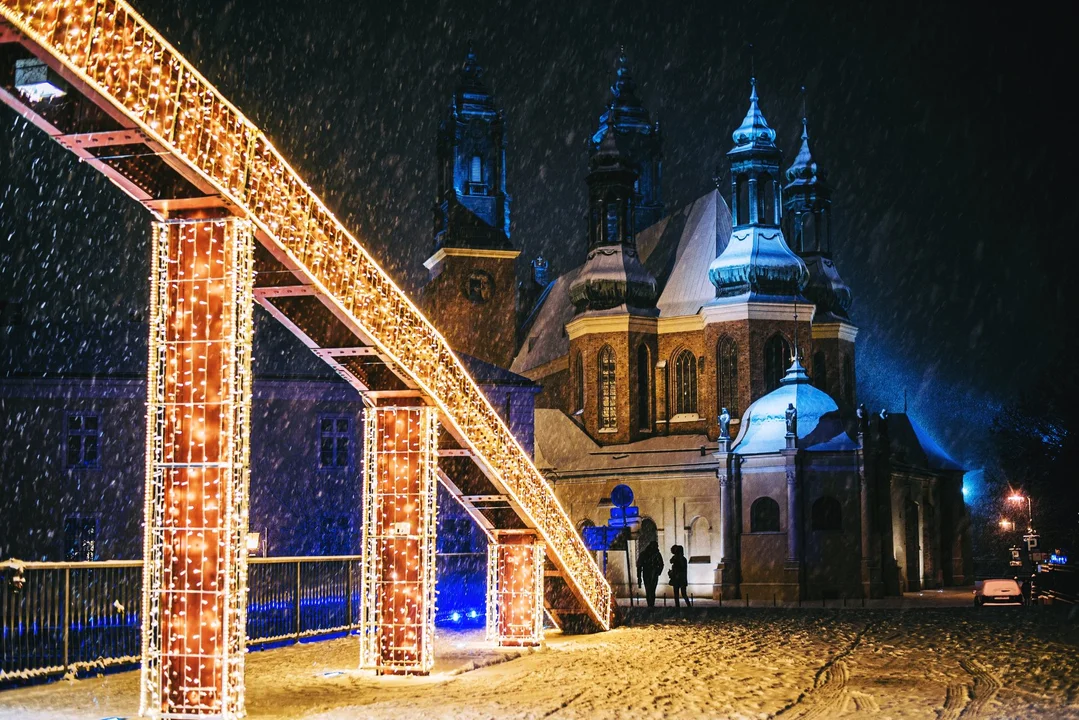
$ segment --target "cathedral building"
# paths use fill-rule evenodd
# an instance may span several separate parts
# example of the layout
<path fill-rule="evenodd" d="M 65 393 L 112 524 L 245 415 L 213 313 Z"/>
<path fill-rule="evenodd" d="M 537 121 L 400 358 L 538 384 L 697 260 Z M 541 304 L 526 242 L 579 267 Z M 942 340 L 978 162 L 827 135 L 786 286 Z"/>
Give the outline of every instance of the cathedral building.
<path fill-rule="evenodd" d="M 581 261 L 558 278 L 549 278 L 547 260 L 534 259 L 532 281 L 519 289 L 513 281 L 519 251 L 510 243 L 503 115 L 484 86 L 471 49 L 438 139 L 438 191 L 431 279 L 423 294 L 426 311 L 456 349 L 535 382 L 534 458 L 580 529 L 619 521 L 610 499 L 613 486 L 627 483 L 634 492 L 631 548 L 656 539 L 666 557 L 671 545 L 684 545 L 690 564 L 690 592 L 698 596 L 787 600 L 874 596 L 972 581 L 968 517 L 961 492 L 963 470 L 905 413 L 871 415 L 858 404 L 855 355 L 858 330 L 851 317 L 852 295 L 832 260 L 831 186 L 811 152 L 807 118 L 802 118 L 799 152 L 787 167 L 762 108 L 755 79 L 751 79 L 747 111 L 730 138 L 728 195 L 717 177 L 712 190 L 685 207 L 667 211 L 662 200 L 662 135 L 640 98 L 624 52 L 617 59 L 616 78 L 592 139 L 587 178 L 587 236 L 566 239 L 565 250 Z M 625 568 L 615 563 L 608 568 L 613 584 L 628 592 Z"/>

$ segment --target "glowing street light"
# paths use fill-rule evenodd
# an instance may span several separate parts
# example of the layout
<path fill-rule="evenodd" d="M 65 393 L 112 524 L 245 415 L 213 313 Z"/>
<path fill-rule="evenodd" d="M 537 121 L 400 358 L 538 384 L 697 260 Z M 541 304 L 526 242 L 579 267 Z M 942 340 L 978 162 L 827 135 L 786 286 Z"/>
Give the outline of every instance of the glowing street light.
<path fill-rule="evenodd" d="M 1032 513 L 1032 505 L 1030 496 L 1025 496 L 1019 493 L 1013 493 L 1007 497 L 1008 502 L 1021 503 L 1026 502 L 1028 510 L 1028 528 L 1033 530 Z"/>
<path fill-rule="evenodd" d="M 1000 527 L 1005 531 L 1009 530 L 1014 529 L 1014 522 L 1010 521 L 1006 519 L 1002 518 L 999 522 Z"/>

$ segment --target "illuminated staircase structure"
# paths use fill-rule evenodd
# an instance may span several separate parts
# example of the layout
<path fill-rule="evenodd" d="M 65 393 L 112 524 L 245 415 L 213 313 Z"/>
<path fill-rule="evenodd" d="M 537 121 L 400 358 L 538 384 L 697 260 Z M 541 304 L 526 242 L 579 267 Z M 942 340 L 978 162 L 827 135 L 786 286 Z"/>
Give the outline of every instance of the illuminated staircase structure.
<path fill-rule="evenodd" d="M 170 226 L 215 221 L 230 227 L 206 232 L 254 236 L 254 298 L 360 392 L 369 408 L 426 406 L 438 414 L 437 476 L 486 530 L 495 546 L 518 534 L 545 547 L 544 603 L 551 616 L 567 630 L 602 630 L 611 626 L 612 591 L 545 478 L 540 474 L 439 333 L 271 145 L 269 140 L 130 7 L 120 0 L 0 0 L 0 98 L 151 211 L 165 247 Z M 45 94 L 16 89 L 17 65 L 26 79 L 28 62 Z M 49 87 L 62 88 L 63 98 L 48 98 Z M 238 365 L 236 382 L 242 384 L 244 368 Z M 247 562 L 240 550 L 237 563 Z"/>

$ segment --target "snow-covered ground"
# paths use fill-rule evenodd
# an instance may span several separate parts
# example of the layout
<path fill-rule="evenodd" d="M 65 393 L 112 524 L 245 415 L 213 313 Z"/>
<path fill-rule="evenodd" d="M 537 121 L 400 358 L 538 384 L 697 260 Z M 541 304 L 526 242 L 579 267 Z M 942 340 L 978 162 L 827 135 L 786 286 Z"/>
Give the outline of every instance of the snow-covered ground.
<path fill-rule="evenodd" d="M 844 715 L 889 718 L 1079 718 L 1079 631 L 1063 614 L 1045 609 L 955 608 L 904 610 L 818 610 L 706 608 L 680 615 L 672 609 L 632 613 L 627 626 L 591 637 L 550 634 L 545 648 L 538 651 L 499 651 L 486 647 L 477 633 L 442 633 L 435 673 L 429 678 L 379 678 L 353 669 L 358 655 L 355 640 L 345 639 L 283 648 L 249 655 L 247 700 L 250 718 L 318 718 L 322 720 L 444 718 L 827 718 Z M 112 716 L 131 717 L 137 710 L 137 672 L 0 692 L 0 718 L 72 718 L 94 720 Z"/>

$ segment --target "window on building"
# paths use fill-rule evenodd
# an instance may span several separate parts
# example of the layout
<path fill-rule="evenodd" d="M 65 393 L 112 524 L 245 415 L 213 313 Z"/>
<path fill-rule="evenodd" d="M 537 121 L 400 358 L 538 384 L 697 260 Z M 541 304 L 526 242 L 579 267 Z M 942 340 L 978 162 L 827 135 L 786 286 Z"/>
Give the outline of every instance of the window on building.
<path fill-rule="evenodd" d="M 698 409 L 697 402 L 697 364 L 695 354 L 687 348 L 677 354 L 674 361 L 675 369 L 675 414 L 696 414 Z"/>
<path fill-rule="evenodd" d="M 780 511 L 779 504 L 773 499 L 769 497 L 760 497 L 752 503 L 750 511 L 750 532 L 756 533 L 763 532 L 780 532 Z"/>
<path fill-rule="evenodd" d="M 585 398 L 585 384 L 582 353 L 578 352 L 575 361 L 575 388 L 574 411 L 583 410 Z"/>
<path fill-rule="evenodd" d="M 611 346 L 607 345 L 600 350 L 598 358 L 599 412 L 598 411 L 599 429 L 604 430 L 615 429 L 617 425 L 617 399 L 615 354 Z"/>
<path fill-rule="evenodd" d="M 97 559 L 97 550 L 96 546 L 97 534 L 97 519 L 93 517 L 75 516 L 65 517 L 64 526 L 65 560 L 71 562 L 80 562 L 93 561 Z"/>
<path fill-rule="evenodd" d="M 341 468 L 350 466 L 351 456 L 351 450 L 352 422 L 349 416 L 324 416 L 319 419 L 320 445 L 320 457 L 319 462 L 321 468 Z"/>
<path fill-rule="evenodd" d="M 96 413 L 86 413 L 78 412 L 67 414 L 67 430 L 66 459 L 68 468 L 100 468 L 100 416 Z"/>
<path fill-rule="evenodd" d="M 771 175 L 764 173 L 757 178 L 758 222 L 762 224 L 772 225 L 776 224 L 775 189 L 775 184 Z"/>
<path fill-rule="evenodd" d="M 739 417 L 738 398 L 738 376 L 737 343 L 729 336 L 724 336 L 717 342 L 717 396 L 720 410 L 725 407 L 732 417 Z"/>
<path fill-rule="evenodd" d="M 645 344 L 641 344 L 638 349 L 637 358 L 637 407 L 638 427 L 643 430 L 648 430 L 651 426 L 650 408 L 651 404 L 650 380 L 651 376 L 651 366 L 649 350 Z"/>
<path fill-rule="evenodd" d="M 736 180 L 736 196 L 735 200 L 736 214 L 734 221 L 734 225 L 743 224 L 748 224 L 750 220 L 749 209 L 749 187 L 748 178 L 744 175 L 739 175 Z"/>
<path fill-rule="evenodd" d="M 483 184 L 483 165 L 482 158 L 478 155 L 474 155 L 471 160 L 470 171 L 470 183 Z"/>
<path fill-rule="evenodd" d="M 764 349 L 764 366 L 765 392 L 771 392 L 780 386 L 780 382 L 792 361 L 790 345 L 781 334 L 776 333 L 766 341 Z"/>
<path fill-rule="evenodd" d="M 848 405 L 853 405 L 855 398 L 855 380 L 854 365 L 852 356 L 848 354 L 843 357 L 843 387 L 842 391 L 843 401 Z"/>
<path fill-rule="evenodd" d="M 842 508 L 840 502 L 832 496 L 822 496 L 813 503 L 811 513 L 812 530 L 817 531 L 837 532 L 842 530 Z"/>
<path fill-rule="evenodd" d="M 710 524 L 706 518 L 698 516 L 690 524 L 687 535 L 687 546 L 688 562 L 693 563 L 707 563 L 711 561 L 711 541 Z"/>
<path fill-rule="evenodd" d="M 800 250 L 807 251 L 819 250 L 819 244 L 817 234 L 816 218 L 812 212 L 804 212 L 801 217 L 801 233 Z"/>
<path fill-rule="evenodd" d="M 827 380 L 826 357 L 824 351 L 817 351 L 813 356 L 812 380 L 814 386 L 823 391 L 827 392 Z"/>
<path fill-rule="evenodd" d="M 618 204 L 615 202 L 608 202 L 606 212 L 606 243 L 621 243 L 619 232 L 619 219 Z"/>

